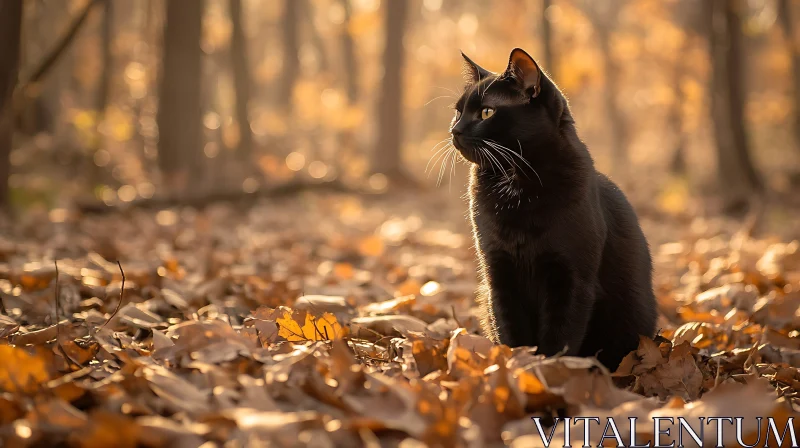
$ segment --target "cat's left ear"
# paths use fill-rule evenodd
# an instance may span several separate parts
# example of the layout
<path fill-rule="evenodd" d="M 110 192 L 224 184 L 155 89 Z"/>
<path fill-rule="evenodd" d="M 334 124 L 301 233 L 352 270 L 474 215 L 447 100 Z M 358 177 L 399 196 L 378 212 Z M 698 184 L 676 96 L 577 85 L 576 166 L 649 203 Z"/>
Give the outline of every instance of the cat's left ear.
<path fill-rule="evenodd" d="M 474 62 L 462 52 L 461 53 L 464 60 L 464 66 L 463 72 L 465 80 L 469 84 L 474 84 L 479 82 L 483 79 L 491 75 L 491 73 L 484 69 Z"/>
<path fill-rule="evenodd" d="M 541 92 L 541 83 L 542 75 L 537 63 L 528 53 L 519 48 L 515 48 L 510 55 L 509 62 L 504 77 L 515 80 L 520 88 L 534 98 Z"/>

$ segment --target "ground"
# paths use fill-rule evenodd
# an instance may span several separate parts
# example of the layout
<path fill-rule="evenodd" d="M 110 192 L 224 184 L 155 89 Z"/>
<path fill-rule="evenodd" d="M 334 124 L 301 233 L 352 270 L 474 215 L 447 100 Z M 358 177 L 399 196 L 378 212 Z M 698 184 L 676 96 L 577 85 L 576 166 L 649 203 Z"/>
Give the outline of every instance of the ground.
<path fill-rule="evenodd" d="M 533 417 L 548 425 L 558 416 L 641 417 L 742 416 L 746 442 L 766 434 L 754 417 L 774 417 L 780 429 L 797 413 L 800 384 L 800 251 L 796 240 L 756 236 L 747 221 L 664 215 L 639 208 L 654 257 L 661 332 L 655 340 L 645 339 L 613 374 L 589 358 L 542 358 L 532 349 L 494 346 L 479 334 L 474 303 L 476 275 L 464 201 L 433 194 L 366 196 L 300 194 L 251 206 L 212 205 L 202 209 L 130 210 L 86 216 L 63 210 L 27 216 L 0 232 L 0 358 L 0 438 L 9 446 L 157 447 L 164 446 L 461 446 L 542 446 Z M 654 436 L 651 423 L 635 427 L 639 444 Z M 573 443 L 581 443 L 581 424 L 572 428 Z M 722 443 L 732 445 L 736 431 L 727 430 Z M 622 439 L 630 440 L 628 423 L 619 426 Z M 595 425 L 592 436 L 596 445 L 604 428 Z M 712 444 L 717 434 L 710 427 L 703 437 Z M 557 425 L 556 443 L 563 439 L 563 425 Z"/>

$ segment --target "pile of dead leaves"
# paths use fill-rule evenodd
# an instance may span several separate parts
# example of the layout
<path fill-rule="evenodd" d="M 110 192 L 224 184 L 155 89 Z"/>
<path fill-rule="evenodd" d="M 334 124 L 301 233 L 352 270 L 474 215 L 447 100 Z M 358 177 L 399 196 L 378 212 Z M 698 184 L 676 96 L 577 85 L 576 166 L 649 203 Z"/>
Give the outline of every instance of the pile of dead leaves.
<path fill-rule="evenodd" d="M 531 348 L 496 347 L 479 334 L 472 296 L 476 286 L 471 243 L 463 225 L 462 203 L 448 216 L 441 204 L 404 200 L 371 204 L 347 197 L 302 197 L 298 200 L 266 203 L 247 211 L 222 206 L 200 211 L 179 209 L 91 218 L 74 217 L 56 224 L 33 218 L 0 242 L 0 436 L 5 446 L 155 447 L 168 446 L 503 446 L 542 446 L 531 417 L 583 416 L 618 417 L 772 416 L 780 422 L 797 415 L 800 380 L 800 255 L 797 242 L 751 240 L 701 222 L 666 244 L 654 244 L 662 332 L 653 340 L 644 338 L 614 374 L 593 360 L 565 357 L 544 359 Z M 645 431 L 636 440 L 653 438 Z"/>

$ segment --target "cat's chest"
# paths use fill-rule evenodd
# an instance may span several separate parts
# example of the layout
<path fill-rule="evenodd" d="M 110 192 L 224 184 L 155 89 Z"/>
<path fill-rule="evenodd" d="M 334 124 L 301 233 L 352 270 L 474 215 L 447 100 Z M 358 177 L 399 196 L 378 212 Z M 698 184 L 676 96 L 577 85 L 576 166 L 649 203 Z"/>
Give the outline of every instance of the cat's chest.
<path fill-rule="evenodd" d="M 543 216 L 537 214 L 530 205 L 512 205 L 496 202 L 490 197 L 477 197 L 472 200 L 471 209 L 472 223 L 477 236 L 482 236 L 489 240 L 507 247 L 505 248 L 536 245 L 539 240 L 546 237 L 549 229 Z"/>

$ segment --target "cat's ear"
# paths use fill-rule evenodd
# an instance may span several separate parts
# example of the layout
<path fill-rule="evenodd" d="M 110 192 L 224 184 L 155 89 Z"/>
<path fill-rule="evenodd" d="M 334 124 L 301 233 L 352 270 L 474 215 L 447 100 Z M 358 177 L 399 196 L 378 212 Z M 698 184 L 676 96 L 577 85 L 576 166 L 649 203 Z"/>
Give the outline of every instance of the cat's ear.
<path fill-rule="evenodd" d="M 473 84 L 478 82 L 492 73 L 484 69 L 478 65 L 474 62 L 462 52 L 461 52 L 464 62 L 463 70 L 465 81 L 469 84 Z"/>
<path fill-rule="evenodd" d="M 520 89 L 528 93 L 534 98 L 541 92 L 541 83 L 542 75 L 537 63 L 528 53 L 519 48 L 515 48 L 511 52 L 508 65 L 504 77 L 515 80 Z"/>

